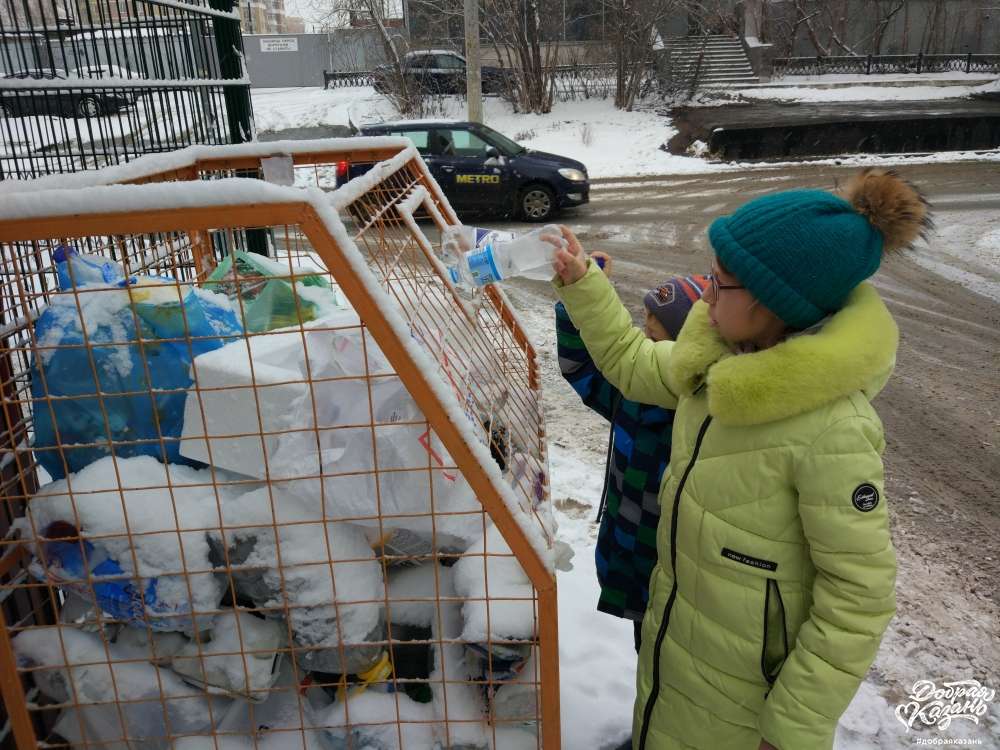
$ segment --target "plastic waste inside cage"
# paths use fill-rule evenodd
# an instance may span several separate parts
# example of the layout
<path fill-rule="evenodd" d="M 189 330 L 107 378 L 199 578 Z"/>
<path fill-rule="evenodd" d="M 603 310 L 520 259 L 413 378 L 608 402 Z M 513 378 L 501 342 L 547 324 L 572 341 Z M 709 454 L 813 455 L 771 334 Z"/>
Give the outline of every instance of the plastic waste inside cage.
<path fill-rule="evenodd" d="M 560 554 L 549 502 L 545 436 L 534 352 L 502 292 L 491 287 L 471 305 L 457 293 L 429 235 L 458 221 L 414 149 L 389 138 L 368 145 L 376 168 L 332 193 L 316 188 L 326 164 L 366 156 L 353 140 L 296 145 L 291 157 L 294 187 L 226 175 L 274 156 L 265 145 L 199 150 L 197 162 L 142 179 L 161 184 L 81 186 L 40 195 L 46 184 L 6 195 L 0 213 L 3 440 L 0 468 L 7 532 L 0 546 L 0 684 L 10 747 L 209 748 L 553 748 L 559 746 L 557 620 L 554 569 Z M 267 258 L 252 252 L 254 236 L 266 238 Z"/>

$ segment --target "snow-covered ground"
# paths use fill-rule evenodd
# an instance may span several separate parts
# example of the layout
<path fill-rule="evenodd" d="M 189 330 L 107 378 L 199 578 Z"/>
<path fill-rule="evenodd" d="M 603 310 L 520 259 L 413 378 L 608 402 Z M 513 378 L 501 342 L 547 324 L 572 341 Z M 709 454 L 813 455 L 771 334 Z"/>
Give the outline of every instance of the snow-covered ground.
<path fill-rule="evenodd" d="M 976 94 L 994 91 L 1000 92 L 1000 80 L 974 80 L 965 85 L 894 85 L 861 80 L 855 81 L 849 86 L 823 87 L 820 78 L 791 82 L 787 78 L 774 82 L 783 85 L 754 87 L 741 90 L 739 94 L 743 99 L 760 100 L 807 102 L 909 101 L 922 101 L 960 98 Z"/>
<path fill-rule="evenodd" d="M 940 276 L 963 285 L 972 291 L 1000 302 L 1000 214 L 995 210 L 986 214 L 969 209 L 951 217 L 952 220 L 938 228 L 933 246 L 921 245 L 914 249 L 912 256 L 917 263 Z"/>
<path fill-rule="evenodd" d="M 676 132 L 669 118 L 652 110 L 622 111 L 615 108 L 611 100 L 594 99 L 555 103 L 549 114 L 515 113 L 510 105 L 496 97 L 485 99 L 484 123 L 531 149 L 552 152 L 584 162 L 592 178 L 605 178 L 726 172 L 746 168 L 746 164 L 708 162 L 700 158 L 670 154 L 661 148 Z M 369 86 L 327 90 L 315 88 L 252 89 L 253 105 L 258 132 L 277 131 L 313 126 L 360 126 L 399 119 L 389 101 Z M 984 84 L 980 81 L 957 87 L 853 87 L 829 89 L 803 88 L 766 88 L 743 91 L 744 96 L 784 98 L 805 101 L 847 101 L 926 98 L 931 94 L 950 97 L 1000 88 L 998 80 Z M 860 155 L 831 158 L 817 162 L 869 166 L 1000 158 L 975 152 L 945 152 L 928 156 L 914 157 Z M 425 117 L 444 120 L 465 120 L 464 100 L 453 97 L 441 100 Z M 703 103 L 712 104 L 712 94 L 703 96 Z"/>
<path fill-rule="evenodd" d="M 801 75 L 788 75 L 774 80 L 778 83 L 793 84 L 799 85 L 806 84 L 859 84 L 874 83 L 898 85 L 913 85 L 923 81 L 937 81 L 941 82 L 966 81 L 973 85 L 977 82 L 988 81 L 996 78 L 996 75 L 987 73 L 968 73 L 952 71 L 938 73 L 902 74 L 896 73 L 863 75 L 855 73 L 841 74 Z"/>
<path fill-rule="evenodd" d="M 675 133 L 668 118 L 653 111 L 622 111 L 615 108 L 611 100 L 595 99 L 555 103 L 551 112 L 545 115 L 515 113 L 510 105 L 498 98 L 487 97 L 484 108 L 484 123 L 529 148 L 556 153 L 583 161 L 592 177 L 602 177 L 674 173 L 704 173 L 721 169 L 700 159 L 672 155 L 660 149 Z M 254 114 L 258 132 L 322 125 L 360 126 L 399 119 L 389 101 L 369 87 L 330 89 L 316 88 L 252 89 Z M 425 119 L 466 120 L 464 100 L 452 97 L 443 100 L 434 111 L 425 114 Z"/>

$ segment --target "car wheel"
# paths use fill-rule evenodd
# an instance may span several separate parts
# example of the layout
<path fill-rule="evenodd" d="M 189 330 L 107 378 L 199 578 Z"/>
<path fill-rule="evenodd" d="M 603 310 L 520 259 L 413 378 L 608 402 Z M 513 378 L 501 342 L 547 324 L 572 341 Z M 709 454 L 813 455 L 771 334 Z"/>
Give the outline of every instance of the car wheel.
<path fill-rule="evenodd" d="M 76 114 L 81 117 L 91 118 L 101 116 L 103 109 L 100 102 L 95 97 L 87 96 L 80 99 L 76 107 Z"/>
<path fill-rule="evenodd" d="M 555 211 L 555 196 L 552 190 L 544 185 L 536 184 L 527 187 L 521 194 L 520 205 L 520 212 L 525 221 L 540 222 L 547 220 Z"/>

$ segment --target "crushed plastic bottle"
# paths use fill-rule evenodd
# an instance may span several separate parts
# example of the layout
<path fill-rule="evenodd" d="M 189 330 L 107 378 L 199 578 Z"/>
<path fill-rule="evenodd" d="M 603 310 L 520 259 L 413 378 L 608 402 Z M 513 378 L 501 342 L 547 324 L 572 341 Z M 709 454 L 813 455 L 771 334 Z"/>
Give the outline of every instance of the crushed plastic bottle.
<path fill-rule="evenodd" d="M 60 290 L 69 290 L 76 286 L 99 284 L 103 286 L 115 286 L 123 279 L 124 273 L 120 264 L 103 256 L 82 254 L 73 246 L 62 244 L 53 249 L 52 258 L 56 266 Z"/>
<path fill-rule="evenodd" d="M 566 247 L 558 226 L 548 225 L 519 236 L 511 233 L 497 232 L 459 225 L 446 228 L 442 235 L 442 250 L 451 280 L 457 285 L 467 290 L 474 290 L 489 284 L 515 277 L 545 281 L 553 277 L 552 264 L 558 246 L 541 238 L 544 234 L 558 239 L 559 246 Z"/>
<path fill-rule="evenodd" d="M 484 696 L 490 702 L 501 686 L 516 679 L 524 668 L 531 653 L 531 643 L 469 643 L 465 645 L 466 653 L 466 660 L 482 687 Z"/>
<path fill-rule="evenodd" d="M 529 643 L 471 643 L 466 645 L 466 661 L 475 677 L 481 682 L 486 709 L 491 722 L 537 733 L 538 679 L 534 661 L 533 646 Z"/>

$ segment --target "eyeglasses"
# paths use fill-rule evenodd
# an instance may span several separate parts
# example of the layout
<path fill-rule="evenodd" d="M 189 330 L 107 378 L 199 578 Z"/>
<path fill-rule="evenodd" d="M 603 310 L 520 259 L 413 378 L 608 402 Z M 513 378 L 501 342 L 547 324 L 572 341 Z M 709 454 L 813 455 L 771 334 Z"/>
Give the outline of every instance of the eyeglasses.
<path fill-rule="evenodd" d="M 720 290 L 735 289 L 745 289 L 745 286 L 736 284 L 720 284 L 716 275 L 712 273 L 706 274 L 706 276 L 710 283 L 714 295 L 718 296 Z"/>

